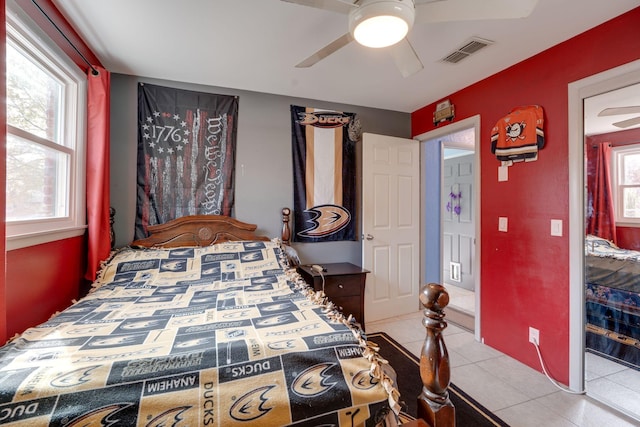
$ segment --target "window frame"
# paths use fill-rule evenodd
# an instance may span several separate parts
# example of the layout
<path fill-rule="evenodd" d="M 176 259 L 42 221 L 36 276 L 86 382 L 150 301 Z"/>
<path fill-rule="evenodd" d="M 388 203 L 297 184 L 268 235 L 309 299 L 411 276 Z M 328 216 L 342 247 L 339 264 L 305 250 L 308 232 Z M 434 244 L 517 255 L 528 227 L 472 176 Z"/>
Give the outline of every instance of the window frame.
<path fill-rule="evenodd" d="M 55 146 L 39 140 L 38 144 L 69 155 L 69 181 L 67 205 L 67 215 L 62 217 L 6 221 L 6 250 L 12 250 L 84 235 L 86 229 L 85 164 L 86 142 L 87 77 L 71 59 L 13 2 L 6 2 L 6 16 L 7 44 L 12 43 L 28 53 L 35 60 L 64 83 L 62 109 L 64 116 L 62 123 L 61 144 Z M 11 133 L 18 137 L 25 137 L 26 132 L 7 124 L 7 135 Z M 28 140 L 35 141 L 32 136 Z"/>
<path fill-rule="evenodd" d="M 616 225 L 631 227 L 640 227 L 640 218 L 633 218 L 624 216 L 624 199 L 623 192 L 625 188 L 640 188 L 640 184 L 632 185 L 620 184 L 620 171 L 623 159 L 626 155 L 635 154 L 640 154 L 640 144 L 630 144 L 628 145 L 618 146 L 611 148 L 611 181 L 614 209 L 614 218 Z"/>

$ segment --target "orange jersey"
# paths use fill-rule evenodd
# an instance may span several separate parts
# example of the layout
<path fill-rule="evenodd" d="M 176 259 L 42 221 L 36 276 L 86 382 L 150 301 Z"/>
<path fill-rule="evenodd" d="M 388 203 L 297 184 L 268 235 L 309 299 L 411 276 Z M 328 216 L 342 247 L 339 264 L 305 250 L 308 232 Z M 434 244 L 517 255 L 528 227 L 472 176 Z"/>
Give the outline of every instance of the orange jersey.
<path fill-rule="evenodd" d="M 530 105 L 516 108 L 507 115 L 499 120 L 491 131 L 491 151 L 497 156 L 498 160 L 505 161 L 527 161 L 536 160 L 538 150 L 544 147 L 544 137 L 543 126 L 544 122 L 543 113 L 543 108 L 537 105 Z"/>

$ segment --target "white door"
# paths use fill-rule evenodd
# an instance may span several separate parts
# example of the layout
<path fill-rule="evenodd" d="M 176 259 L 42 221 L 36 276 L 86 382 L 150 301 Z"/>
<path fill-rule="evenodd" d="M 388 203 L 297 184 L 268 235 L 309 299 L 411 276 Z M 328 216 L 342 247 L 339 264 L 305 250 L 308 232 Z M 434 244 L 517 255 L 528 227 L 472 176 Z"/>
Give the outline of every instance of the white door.
<path fill-rule="evenodd" d="M 471 291 L 475 290 L 474 264 L 475 250 L 475 212 L 474 208 L 475 198 L 473 186 L 474 180 L 473 166 L 474 160 L 474 154 L 444 159 L 442 178 L 443 182 L 442 201 L 443 211 L 442 215 L 443 227 L 443 278 L 446 283 L 461 287 Z"/>
<path fill-rule="evenodd" d="M 364 133 L 363 141 L 363 267 L 371 272 L 367 276 L 365 292 L 365 317 L 368 322 L 404 314 L 416 311 L 418 306 L 419 278 L 420 195 L 419 142 L 414 140 Z"/>

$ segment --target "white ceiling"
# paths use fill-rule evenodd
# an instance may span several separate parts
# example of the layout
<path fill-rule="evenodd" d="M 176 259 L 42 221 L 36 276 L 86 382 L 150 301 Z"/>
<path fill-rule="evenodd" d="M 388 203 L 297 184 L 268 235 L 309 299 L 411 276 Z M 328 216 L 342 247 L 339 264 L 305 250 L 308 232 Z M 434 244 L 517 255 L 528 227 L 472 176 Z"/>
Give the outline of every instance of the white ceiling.
<path fill-rule="evenodd" d="M 640 5 L 640 0 L 540 0 L 530 16 L 522 19 L 416 24 L 408 37 L 425 67 L 415 75 L 403 79 L 386 49 L 370 49 L 352 43 L 308 69 L 296 69 L 295 65 L 325 45 L 347 32 L 347 16 L 336 13 L 275 0 L 114 0 L 97 1 L 76 0 L 53 0 L 110 72 L 320 100 L 406 112 L 411 112 L 467 86 Z M 439 62 L 442 58 L 472 37 L 488 39 L 496 43 L 455 65 Z"/>

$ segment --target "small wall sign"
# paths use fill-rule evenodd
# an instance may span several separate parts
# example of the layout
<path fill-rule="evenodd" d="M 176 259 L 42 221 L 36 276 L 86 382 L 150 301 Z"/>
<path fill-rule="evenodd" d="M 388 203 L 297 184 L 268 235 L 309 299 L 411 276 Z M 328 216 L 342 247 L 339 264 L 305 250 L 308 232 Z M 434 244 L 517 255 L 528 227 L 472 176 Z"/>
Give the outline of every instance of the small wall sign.
<path fill-rule="evenodd" d="M 452 105 L 448 99 L 437 104 L 436 109 L 433 114 L 433 122 L 436 127 L 441 123 L 447 120 L 450 122 L 452 121 L 455 115 L 455 109 L 453 103 Z"/>

